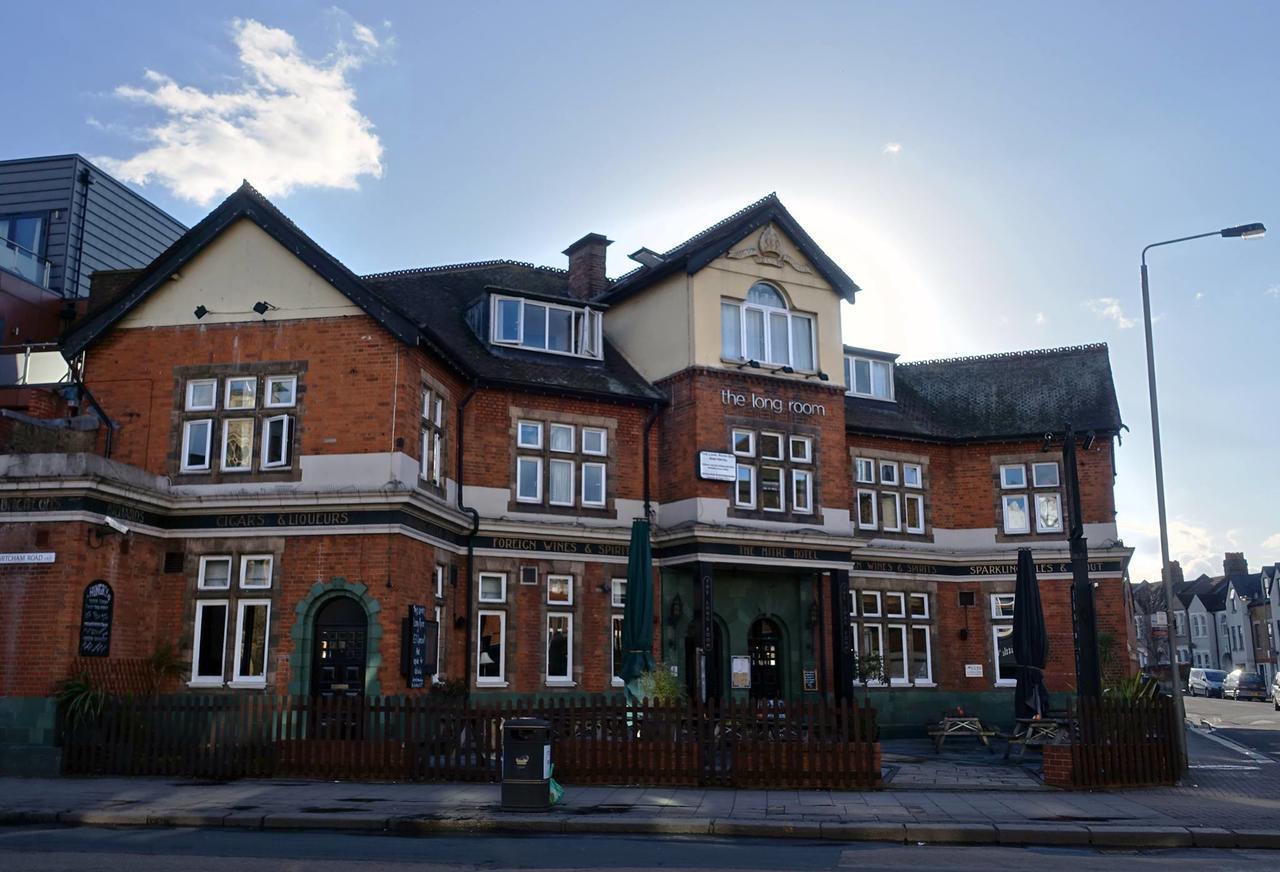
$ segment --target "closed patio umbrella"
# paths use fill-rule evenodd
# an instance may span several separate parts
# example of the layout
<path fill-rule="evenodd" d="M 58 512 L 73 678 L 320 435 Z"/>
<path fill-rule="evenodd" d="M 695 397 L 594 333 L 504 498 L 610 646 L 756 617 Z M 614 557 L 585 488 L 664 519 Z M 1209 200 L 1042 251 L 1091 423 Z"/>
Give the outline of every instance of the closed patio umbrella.
<path fill-rule="evenodd" d="M 1017 683 L 1015 693 L 1015 717 L 1020 718 L 1042 717 L 1048 712 L 1049 699 L 1043 675 L 1049 652 L 1049 645 L 1031 549 L 1023 548 L 1018 550 L 1012 641 L 1017 673 Z"/>
<path fill-rule="evenodd" d="M 620 672 L 628 701 L 639 700 L 642 695 L 639 685 L 639 678 L 643 673 L 652 671 L 655 665 L 652 650 L 653 597 L 651 552 L 648 520 L 634 519 L 630 544 L 622 633 L 623 658 Z"/>

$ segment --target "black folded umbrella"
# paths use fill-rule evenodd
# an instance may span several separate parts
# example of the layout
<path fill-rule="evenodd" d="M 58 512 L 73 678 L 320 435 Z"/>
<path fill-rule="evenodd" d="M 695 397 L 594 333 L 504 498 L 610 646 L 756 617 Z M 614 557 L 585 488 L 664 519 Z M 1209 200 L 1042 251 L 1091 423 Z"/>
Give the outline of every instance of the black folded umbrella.
<path fill-rule="evenodd" d="M 1012 640 L 1017 673 L 1017 683 L 1015 693 L 1015 717 L 1020 718 L 1033 718 L 1047 714 L 1049 703 L 1048 693 L 1044 683 L 1044 670 L 1049 653 L 1049 645 L 1031 549 L 1021 548 L 1018 553 Z"/>

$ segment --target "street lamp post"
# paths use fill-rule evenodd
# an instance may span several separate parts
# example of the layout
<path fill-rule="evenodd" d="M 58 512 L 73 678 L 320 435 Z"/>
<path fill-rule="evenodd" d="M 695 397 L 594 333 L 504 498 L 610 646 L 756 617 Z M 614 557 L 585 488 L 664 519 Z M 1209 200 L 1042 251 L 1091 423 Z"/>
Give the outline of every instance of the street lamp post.
<path fill-rule="evenodd" d="M 1183 701 L 1179 667 L 1174 646 L 1174 612 L 1175 593 L 1171 575 L 1161 447 L 1148 275 L 1146 259 L 1147 253 L 1152 248 L 1215 236 L 1227 238 L 1257 238 L 1265 234 L 1265 226 L 1259 222 L 1149 244 L 1141 250 L 1141 279 L 1149 395 L 1151 415 L 1163 586 L 1165 594 L 1167 628 L 1166 643 L 1172 675 L 1173 696 L 1178 725 L 1185 723 L 1185 710 Z M 1180 770 L 1185 772 L 1187 764 L 1184 729 L 1177 729 L 1175 735 Z"/>

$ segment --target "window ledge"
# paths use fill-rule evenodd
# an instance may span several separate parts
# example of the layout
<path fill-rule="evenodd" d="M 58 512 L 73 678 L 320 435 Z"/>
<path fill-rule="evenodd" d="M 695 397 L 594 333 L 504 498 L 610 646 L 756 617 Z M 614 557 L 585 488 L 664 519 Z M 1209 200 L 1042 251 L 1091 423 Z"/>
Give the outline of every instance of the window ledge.
<path fill-rule="evenodd" d="M 504 680 L 494 680 L 476 679 L 476 688 L 505 688 L 509 686 L 508 682 Z"/>
<path fill-rule="evenodd" d="M 937 687 L 937 683 L 930 681 L 914 681 L 914 686 L 918 688 L 932 688 Z"/>
<path fill-rule="evenodd" d="M 266 689 L 266 681 L 265 680 L 232 680 L 225 685 L 229 688 L 240 689 Z"/>
<path fill-rule="evenodd" d="M 577 686 L 577 682 L 572 680 L 561 680 L 549 679 L 545 682 L 548 687 L 571 688 Z"/>
<path fill-rule="evenodd" d="M 220 679 L 192 679 L 187 682 L 187 687 L 198 688 L 219 688 L 224 686 L 225 682 Z"/>
<path fill-rule="evenodd" d="M 994 686 L 999 687 L 1015 687 L 1017 683 L 1016 680 L 997 680 Z"/>
<path fill-rule="evenodd" d="M 625 683 L 619 678 L 615 677 L 611 679 L 611 686 L 620 688 L 625 687 Z"/>

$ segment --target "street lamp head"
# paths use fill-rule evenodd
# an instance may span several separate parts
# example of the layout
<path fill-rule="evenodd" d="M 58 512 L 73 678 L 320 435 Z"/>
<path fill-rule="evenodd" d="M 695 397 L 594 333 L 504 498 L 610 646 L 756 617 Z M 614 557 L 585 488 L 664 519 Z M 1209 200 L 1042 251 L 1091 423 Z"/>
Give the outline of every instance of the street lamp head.
<path fill-rule="evenodd" d="M 1220 231 L 1220 235 L 1225 238 L 1258 238 L 1264 236 L 1266 232 L 1265 226 L 1261 223 L 1251 223 L 1223 229 Z"/>

